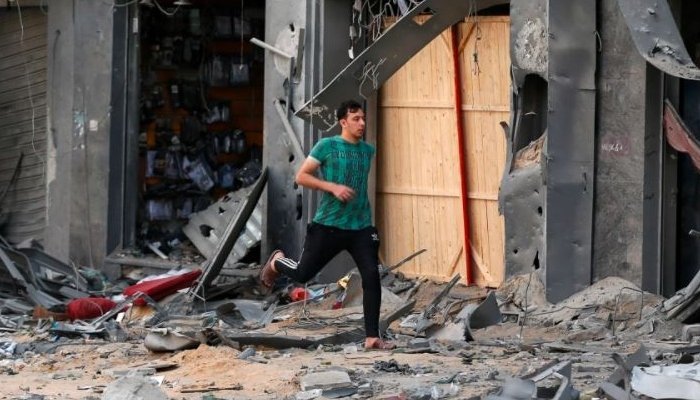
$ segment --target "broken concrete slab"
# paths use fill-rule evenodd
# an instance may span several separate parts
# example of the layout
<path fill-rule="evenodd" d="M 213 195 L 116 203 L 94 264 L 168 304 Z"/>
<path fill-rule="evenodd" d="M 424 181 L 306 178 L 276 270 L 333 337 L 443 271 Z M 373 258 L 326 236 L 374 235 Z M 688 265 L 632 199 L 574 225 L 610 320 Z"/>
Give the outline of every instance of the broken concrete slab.
<path fill-rule="evenodd" d="M 326 370 L 328 371 L 315 372 L 307 374 L 300 379 L 300 386 L 303 391 L 310 391 L 320 389 L 324 397 L 333 398 L 344 397 L 349 396 L 357 392 L 357 389 L 351 380 L 347 372 L 338 370 Z"/>
<path fill-rule="evenodd" d="M 537 391 L 537 388 L 534 382 L 530 380 L 526 380 L 512 377 L 506 377 L 505 382 L 498 394 L 486 396 L 486 400 L 528 400 L 534 398 Z"/>
<path fill-rule="evenodd" d="M 196 286 L 188 291 L 188 296 L 191 302 L 196 298 L 204 297 L 204 288 L 208 287 L 219 274 L 223 268 L 229 255 L 233 248 L 241 233 L 245 227 L 250 216 L 253 212 L 259 200 L 266 185 L 268 176 L 268 171 L 265 167 L 257 181 L 253 186 L 249 195 L 230 221 L 222 235 L 213 254 L 209 259 L 206 267 Z"/>
<path fill-rule="evenodd" d="M 113 382 L 105 388 L 102 396 L 102 400 L 134 400 L 138 399 L 161 400 L 168 400 L 168 396 L 160 389 L 144 378 L 132 377 L 124 377 Z"/>
<path fill-rule="evenodd" d="M 491 291 L 487 296 L 485 300 L 478 304 L 468 304 L 463 308 L 453 321 L 449 322 L 432 333 L 430 333 L 430 337 L 439 340 L 462 340 L 471 341 L 475 340 L 474 334 L 473 330 L 487 327 L 501 322 L 503 317 L 500 312 L 496 299 L 495 292 Z"/>
<path fill-rule="evenodd" d="M 331 334 L 320 334 L 313 336 L 307 336 L 281 335 L 272 333 L 252 332 L 238 332 L 226 333 L 227 338 L 238 343 L 243 346 L 251 345 L 254 346 L 263 346 L 276 349 L 295 348 L 308 348 L 312 346 L 325 345 L 339 345 L 358 341 L 364 339 L 364 329 L 360 327 Z"/>
<path fill-rule="evenodd" d="M 218 245 L 222 239 L 227 227 L 236 216 L 240 208 L 244 206 L 246 200 L 251 194 L 254 187 L 248 187 L 226 195 L 204 210 L 193 214 L 190 218 L 188 224 L 183 227 L 183 232 L 191 241 L 205 258 L 210 259 L 214 256 Z M 229 256 L 226 260 L 225 267 L 231 267 L 248 253 L 251 248 L 261 240 L 262 215 L 262 207 L 259 201 L 245 224 L 245 228 L 237 239 Z"/>
<path fill-rule="evenodd" d="M 643 367 L 637 366 L 632 369 L 631 388 L 637 392 L 650 397 L 660 399 L 678 399 L 697 400 L 700 395 L 700 363 L 696 362 L 691 364 L 680 364 L 664 366 L 658 365 Z"/>

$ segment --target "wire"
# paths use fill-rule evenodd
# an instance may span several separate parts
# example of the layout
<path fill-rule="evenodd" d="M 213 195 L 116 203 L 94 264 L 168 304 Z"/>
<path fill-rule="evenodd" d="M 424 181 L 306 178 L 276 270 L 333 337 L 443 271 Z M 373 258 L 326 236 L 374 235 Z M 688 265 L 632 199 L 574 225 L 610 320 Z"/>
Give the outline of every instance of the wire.
<path fill-rule="evenodd" d="M 132 0 L 128 2 L 124 3 L 118 3 L 117 0 L 112 1 L 114 2 L 101 1 L 105 4 L 109 5 L 113 7 L 125 7 L 129 6 L 138 2 L 140 0 Z"/>
<path fill-rule="evenodd" d="M 27 84 L 28 99 L 30 104 L 31 112 L 31 125 L 32 129 L 31 142 L 33 153 L 41 161 L 41 173 L 40 178 L 43 182 L 45 179 L 46 165 L 46 159 L 38 152 L 36 145 L 36 110 L 34 101 L 31 81 L 29 75 L 29 67 L 28 69 L 29 62 L 25 59 L 23 67 L 24 66 L 25 77 Z M 23 50 L 25 49 L 24 40 L 24 35 L 25 31 L 24 28 L 22 11 L 20 1 L 16 0 L 18 16 L 21 30 L 20 39 L 20 45 Z"/>
<path fill-rule="evenodd" d="M 180 5 L 177 6 L 172 13 L 170 13 L 163 8 L 158 1 L 159 0 L 153 0 L 153 1 L 159 10 L 164 14 L 168 16 L 173 16 L 179 11 L 180 7 Z"/>
<path fill-rule="evenodd" d="M 367 100 L 367 96 L 365 96 L 362 89 L 366 81 L 369 80 L 372 84 L 373 91 L 379 88 L 378 76 L 378 72 L 379 68 L 386 60 L 386 58 L 382 58 L 374 65 L 370 60 L 364 65 L 358 88 L 359 95 L 364 99 Z"/>

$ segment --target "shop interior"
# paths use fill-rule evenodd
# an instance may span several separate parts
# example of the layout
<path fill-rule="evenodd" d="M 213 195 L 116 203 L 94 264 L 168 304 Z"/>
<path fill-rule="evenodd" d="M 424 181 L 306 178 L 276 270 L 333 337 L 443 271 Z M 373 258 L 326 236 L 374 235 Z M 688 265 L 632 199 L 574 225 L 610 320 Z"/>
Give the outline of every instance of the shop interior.
<path fill-rule="evenodd" d="M 265 0 L 226 1 L 218 0 L 185 1 L 141 0 L 139 6 L 140 30 L 140 118 L 138 190 L 139 198 L 136 226 L 136 251 L 173 260 L 190 259 L 197 262 L 197 252 L 182 231 L 192 214 L 204 210 L 222 197 L 253 184 L 261 173 L 263 136 L 263 83 L 264 51 L 250 43 L 252 37 L 264 40 Z M 254 248 L 249 255 L 252 260 L 258 257 Z"/>

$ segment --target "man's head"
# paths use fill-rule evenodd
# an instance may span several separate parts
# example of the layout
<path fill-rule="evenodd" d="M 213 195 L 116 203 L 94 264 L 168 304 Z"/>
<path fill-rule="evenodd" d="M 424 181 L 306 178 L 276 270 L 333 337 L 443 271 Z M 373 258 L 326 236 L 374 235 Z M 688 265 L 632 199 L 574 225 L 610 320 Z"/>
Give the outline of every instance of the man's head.
<path fill-rule="evenodd" d="M 336 116 L 342 129 L 341 135 L 346 139 L 354 142 L 359 141 L 363 137 L 365 129 L 365 114 L 361 104 L 353 100 L 348 100 L 341 104 L 336 111 Z"/>

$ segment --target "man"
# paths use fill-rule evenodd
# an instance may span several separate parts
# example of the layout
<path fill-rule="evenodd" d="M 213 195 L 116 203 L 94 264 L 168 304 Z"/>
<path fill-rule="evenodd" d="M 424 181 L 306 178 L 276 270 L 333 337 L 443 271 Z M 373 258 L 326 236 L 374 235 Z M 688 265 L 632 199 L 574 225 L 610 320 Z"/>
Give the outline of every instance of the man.
<path fill-rule="evenodd" d="M 296 175 L 296 182 L 305 187 L 323 192 L 320 203 L 312 223 L 308 227 L 303 250 L 298 263 L 286 257 L 281 250 L 274 250 L 261 270 L 261 282 L 269 288 L 281 273 L 300 283 L 305 283 L 315 276 L 327 263 L 341 251 L 348 250 L 358 267 L 362 279 L 364 320 L 366 333 L 365 349 L 391 349 L 395 345 L 380 339 L 378 327 L 381 299 L 381 287 L 378 264 L 379 235 L 372 223 L 371 210 L 367 193 L 368 175 L 375 148 L 362 140 L 365 129 L 365 115 L 361 105 L 354 101 L 345 101 L 335 112 L 342 131 L 340 135 L 322 139 L 316 144 Z M 316 176 L 316 172 L 321 172 L 322 178 Z"/>

